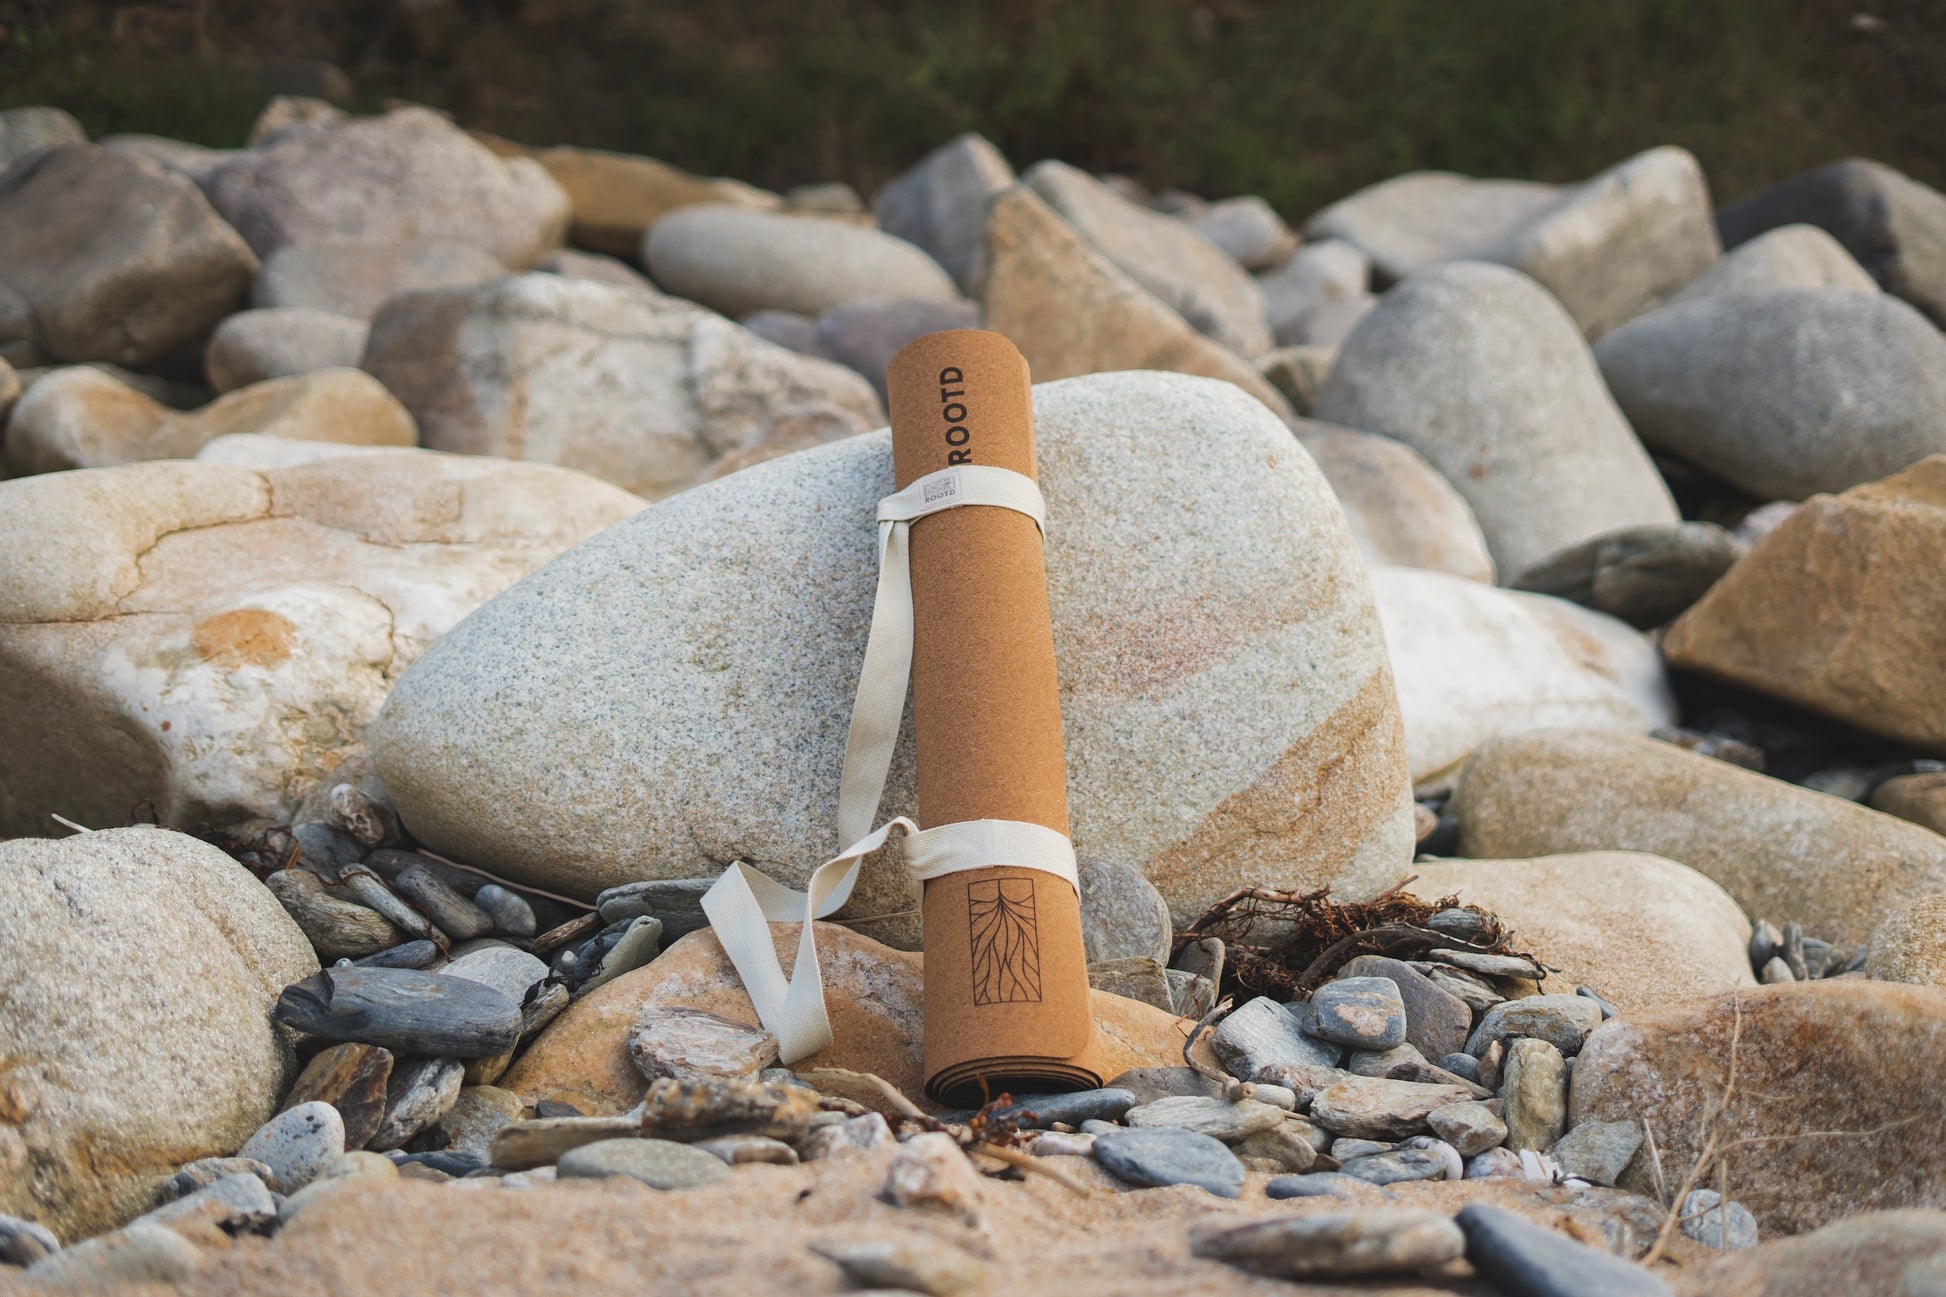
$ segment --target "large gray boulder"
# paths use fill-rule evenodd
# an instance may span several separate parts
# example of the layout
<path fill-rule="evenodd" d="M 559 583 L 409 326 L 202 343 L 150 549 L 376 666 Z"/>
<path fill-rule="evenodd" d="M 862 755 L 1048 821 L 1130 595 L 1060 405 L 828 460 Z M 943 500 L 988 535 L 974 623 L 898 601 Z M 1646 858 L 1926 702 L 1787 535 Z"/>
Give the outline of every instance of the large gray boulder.
<path fill-rule="evenodd" d="M 1831 233 L 1886 290 L 1914 304 L 1942 326 L 1946 326 L 1946 195 L 1882 163 L 1856 158 L 1833 162 L 1790 178 L 1719 212 L 1718 223 L 1724 245 L 1734 247 L 1778 226 L 1796 223 L 1816 225 Z"/>
<path fill-rule="evenodd" d="M 735 318 L 763 310 L 785 310 L 810 315 L 862 298 L 902 297 L 953 300 L 960 295 L 951 277 L 919 247 L 880 231 L 841 221 L 764 212 L 730 204 L 688 206 L 659 219 L 643 242 L 643 258 L 659 287 Z"/>
<path fill-rule="evenodd" d="M 1837 492 L 1902 470 L 1927 455 L 1946 450 L 1946 338 L 1915 309 L 1890 295 L 1788 288 L 1766 293 L 1711 296 L 1659 309 L 1599 341 L 1594 352 L 1609 389 L 1644 441 L 1689 460 L 1763 499 L 1801 499 L 1816 492 Z"/>
<path fill-rule="evenodd" d="M 1835 238 L 1817 226 L 1793 223 L 1770 230 L 1731 250 L 1667 300 L 1671 304 L 1711 296 L 1769 291 L 1790 288 L 1827 288 L 1876 293 L 1879 286 Z"/>
<path fill-rule="evenodd" d="M 988 202 L 1017 183 L 1013 170 L 999 150 L 981 135 L 969 132 L 940 146 L 891 181 L 878 193 L 873 206 L 880 229 L 924 249 L 949 273 L 962 291 L 972 295 L 977 289 Z"/>
<path fill-rule="evenodd" d="M 1021 178 L 1111 262 L 1189 322 L 1196 329 L 1244 357 L 1254 357 L 1275 345 L 1266 319 L 1262 289 L 1243 267 L 1189 223 L 1130 201 L 1084 171 L 1050 159 L 1028 169 Z"/>
<path fill-rule="evenodd" d="M 584 896 L 635 879 L 709 876 L 739 858 L 795 884 L 840 847 L 833 824 L 847 725 L 876 582 L 875 502 L 892 489 L 888 435 L 878 433 L 776 460 L 674 498 L 564 556 L 468 618 L 399 682 L 371 733 L 375 762 L 413 832 L 435 848 L 515 878 Z M 1139 867 L 1182 921 L 1245 881 L 1369 892 L 1399 879 L 1413 843 L 1401 725 L 1371 589 L 1330 489 L 1280 420 L 1230 385 L 1178 375 L 1121 372 L 1041 385 L 1035 394 L 1039 470 L 1050 508 L 1047 557 L 1076 849 Z M 914 812 L 911 729 L 900 737 L 882 815 Z M 880 915 L 909 908 L 905 882 L 869 877 L 854 911 Z"/>
<path fill-rule="evenodd" d="M 53 839 L 22 838 L 0 844 L 0 1088 L 0 1212 L 36 1220 L 69 1242 L 122 1224 L 152 1207 L 159 1186 L 182 1162 L 232 1154 L 274 1110 L 293 1072 L 290 1044 L 269 1016 L 281 988 L 318 969 L 310 944 L 267 889 L 219 849 L 183 834 L 138 826 Z"/>
<path fill-rule="evenodd" d="M 536 272 L 471 287 L 418 292 L 394 298 L 381 309 L 371 328 L 362 364 L 412 410 L 427 448 L 551 463 L 587 472 L 652 499 L 693 485 L 720 457 L 759 446 L 803 416 L 837 423 L 845 434 L 866 431 L 883 418 L 872 384 L 848 367 L 786 351 L 709 311 L 676 299 L 649 300 L 616 286 Z"/>
<path fill-rule="evenodd" d="M 1393 437 L 1420 452 L 1455 485 L 1473 509 L 1501 572 L 1516 573 L 1568 545 L 1627 525 L 1678 522 L 1674 500 L 1605 387 L 1574 320 L 1531 279 L 1503 267 L 1466 261 L 1419 273 L 1391 290 L 1345 343 L 1324 384 L 1314 414 L 1318 419 Z"/>
<path fill-rule="evenodd" d="M 205 184 L 213 203 L 263 257 L 295 243 L 352 241 L 380 245 L 444 239 L 478 245 L 509 267 L 526 268 L 563 241 L 571 213 L 566 193 L 532 158 L 500 158 L 445 117 L 429 109 L 408 106 L 371 118 L 317 118 L 288 125 L 214 170 Z"/>
<path fill-rule="evenodd" d="M 37 153 L 0 176 L 0 298 L 15 297 L 18 306 L 0 310 L 0 325 L 0 343 L 23 337 L 44 360 L 99 361 L 141 366 L 201 341 L 222 317 L 240 306 L 258 268 L 257 257 L 189 180 L 143 158 L 84 144 L 69 144 Z"/>

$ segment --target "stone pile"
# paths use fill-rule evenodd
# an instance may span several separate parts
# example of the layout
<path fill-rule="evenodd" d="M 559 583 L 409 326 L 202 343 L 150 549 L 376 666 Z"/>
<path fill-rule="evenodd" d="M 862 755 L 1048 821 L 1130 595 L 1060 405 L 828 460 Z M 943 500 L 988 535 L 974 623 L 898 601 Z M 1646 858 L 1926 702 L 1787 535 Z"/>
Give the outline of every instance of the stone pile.
<path fill-rule="evenodd" d="M 1833 162 L 1716 212 L 1696 158 L 1661 146 L 1564 186 L 1415 171 L 1292 222 L 1252 195 L 1210 200 L 955 138 L 866 198 L 842 183 L 772 192 L 643 157 L 485 137 L 422 107 L 356 118 L 317 100 L 275 99 L 240 149 L 87 134 L 59 109 L 0 111 L 0 668 L 0 1285 L 174 1284 L 195 1291 L 376 1291 L 407 1271 L 480 1292 L 584 1256 L 577 1292 L 639 1292 L 641 1221 L 656 1220 L 660 1279 L 924 1291 L 1257 1291 L 1263 1275 L 1413 1294 L 1463 1281 L 1529 1294 L 1799 1292 L 1838 1273 L 1857 1291 L 1941 1292 L 1946 1173 L 1938 1138 L 1946 980 L 1946 195 L 1869 160 Z M 945 1112 L 923 1099 L 923 926 L 900 862 L 876 857 L 818 944 L 834 1043 L 788 1069 L 701 911 L 700 896 L 733 859 L 794 884 L 841 847 L 830 826 L 878 560 L 873 504 L 892 487 L 885 366 L 915 336 L 973 326 L 1005 333 L 1030 361 L 1072 830 L 1103 1087 Z M 1291 907 L 1328 889 L 1338 903 L 1423 898 L 1423 923 L 1336 932 L 1299 960 L 1294 929 L 1202 924 L 1240 899 Z M 885 813 L 918 813 L 911 728 L 895 746 Z"/>

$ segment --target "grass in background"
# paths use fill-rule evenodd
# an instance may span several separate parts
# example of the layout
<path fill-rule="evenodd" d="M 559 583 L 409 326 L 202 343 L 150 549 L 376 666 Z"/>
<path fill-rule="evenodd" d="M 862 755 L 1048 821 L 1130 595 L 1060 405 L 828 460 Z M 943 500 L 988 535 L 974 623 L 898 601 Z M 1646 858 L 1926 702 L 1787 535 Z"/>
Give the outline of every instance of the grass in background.
<path fill-rule="evenodd" d="M 0 105 L 51 102 L 75 111 L 94 134 L 138 130 L 219 145 L 239 144 L 277 71 L 264 61 L 322 58 L 349 70 L 364 109 L 396 96 L 448 108 L 464 124 L 525 141 L 613 147 L 775 187 L 845 178 L 867 193 L 927 149 L 964 129 L 985 132 L 1020 166 L 1047 156 L 1214 196 L 1260 192 L 1293 219 L 1377 179 L 1420 167 L 1555 180 L 1579 178 L 1655 143 L 1679 143 L 1698 153 L 1721 201 L 1837 156 L 1873 155 L 1939 186 L 1946 172 L 1946 0 L 1882 0 L 1859 22 L 1864 0 L 1208 0 L 1017 0 L 868 4 L 847 0 L 460 0 L 414 25 L 388 0 L 187 0 L 139 7 L 41 0 L 0 6 Z"/>

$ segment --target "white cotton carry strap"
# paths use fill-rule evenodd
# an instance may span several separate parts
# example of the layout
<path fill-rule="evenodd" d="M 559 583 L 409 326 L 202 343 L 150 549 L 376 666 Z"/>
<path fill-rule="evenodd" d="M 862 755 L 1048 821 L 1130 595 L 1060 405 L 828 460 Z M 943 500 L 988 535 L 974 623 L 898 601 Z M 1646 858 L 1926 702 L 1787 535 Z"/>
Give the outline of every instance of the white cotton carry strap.
<path fill-rule="evenodd" d="M 1049 872 L 1077 887 L 1074 851 L 1066 835 L 1034 823 L 997 820 L 964 821 L 922 830 L 902 816 L 868 832 L 883 793 L 904 707 L 914 647 L 908 535 L 913 520 L 963 505 L 987 505 L 1022 512 L 1045 530 L 1045 504 L 1037 485 L 1025 475 L 993 467 L 963 464 L 924 476 L 879 503 L 880 572 L 871 626 L 849 731 L 838 806 L 839 839 L 853 844 L 813 872 L 803 893 L 790 889 L 739 861 L 729 866 L 706 893 L 701 906 L 743 982 L 764 1027 L 778 1038 L 781 1060 L 788 1065 L 831 1043 L 812 921 L 835 913 L 850 898 L 863 858 L 886 845 L 894 827 L 903 831 L 903 859 L 910 876 L 921 882 L 961 871 L 1003 864 Z M 793 973 L 787 981 L 777 958 L 768 923 L 802 923 Z"/>

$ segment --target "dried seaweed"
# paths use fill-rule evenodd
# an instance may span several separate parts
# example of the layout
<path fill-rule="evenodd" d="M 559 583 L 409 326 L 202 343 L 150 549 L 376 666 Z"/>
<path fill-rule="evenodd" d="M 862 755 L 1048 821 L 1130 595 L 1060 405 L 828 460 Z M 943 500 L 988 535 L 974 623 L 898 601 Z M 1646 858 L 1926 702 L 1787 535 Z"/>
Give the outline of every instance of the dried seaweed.
<path fill-rule="evenodd" d="M 1430 903 L 1402 890 L 1415 879 L 1409 878 L 1368 902 L 1332 901 L 1329 887 L 1302 893 L 1263 887 L 1243 887 L 1218 902 L 1176 935 L 1174 951 L 1199 938 L 1214 936 L 1224 940 L 1226 952 L 1222 991 L 1243 996 L 1265 994 L 1284 1000 L 1304 1000 L 1354 957 L 1371 954 L 1406 960 L 1420 959 L 1436 948 L 1533 958 L 1510 947 L 1512 935 L 1495 915 L 1449 896 Z M 1429 919 L 1445 910 L 1463 910 L 1478 918 L 1479 935 L 1471 940 L 1429 928 Z"/>

